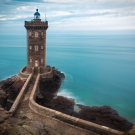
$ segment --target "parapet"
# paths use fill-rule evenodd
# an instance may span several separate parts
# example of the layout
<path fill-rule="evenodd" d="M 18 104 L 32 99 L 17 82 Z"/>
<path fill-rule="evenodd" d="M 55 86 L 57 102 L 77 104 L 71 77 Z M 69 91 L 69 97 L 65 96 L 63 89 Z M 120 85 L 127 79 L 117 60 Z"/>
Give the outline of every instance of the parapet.
<path fill-rule="evenodd" d="M 25 21 L 25 23 L 24 27 L 27 29 L 41 29 L 39 28 L 44 29 L 46 30 L 48 27 L 48 21 L 41 21 L 41 19 L 34 19 L 34 21 Z"/>

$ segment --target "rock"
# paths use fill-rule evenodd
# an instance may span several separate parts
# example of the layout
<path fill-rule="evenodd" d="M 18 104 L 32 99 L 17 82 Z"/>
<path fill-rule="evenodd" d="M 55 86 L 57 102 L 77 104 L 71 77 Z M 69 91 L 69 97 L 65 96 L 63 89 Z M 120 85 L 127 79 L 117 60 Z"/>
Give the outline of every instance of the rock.
<path fill-rule="evenodd" d="M 8 111 L 9 111 L 14 102 L 14 100 L 10 100 L 8 99 L 5 105 L 4 109 Z"/>
<path fill-rule="evenodd" d="M 31 122 L 27 125 L 24 125 L 22 126 L 28 130 L 32 131 L 35 135 L 42 135 L 40 134 L 45 135 L 47 135 L 45 131 L 44 126 L 41 122 L 37 121 L 33 121 Z"/>
<path fill-rule="evenodd" d="M 72 115 L 74 111 L 74 104 L 75 104 L 74 100 L 72 100 L 68 98 L 61 96 L 57 96 L 57 98 L 55 98 L 49 102 L 48 100 L 42 99 L 38 99 L 37 97 L 37 101 L 36 99 L 37 103 L 38 103 L 43 106 L 56 110 L 69 115 Z"/>
<path fill-rule="evenodd" d="M 0 104 L 3 108 L 5 106 L 8 96 L 3 90 L 0 90 Z"/>
<path fill-rule="evenodd" d="M 39 89 L 42 96 L 37 96 L 36 98 L 36 102 L 43 106 L 59 111 L 66 114 L 71 115 L 78 118 L 95 123 L 101 125 L 109 127 L 123 132 L 128 131 L 131 129 L 132 129 L 133 124 L 124 118 L 120 116 L 119 115 L 117 111 L 113 109 L 109 106 L 103 106 L 99 107 L 95 106 L 91 107 L 82 105 L 81 104 L 77 104 L 78 107 L 75 112 L 74 110 L 74 106 L 75 104 L 74 100 L 69 99 L 62 96 L 57 96 L 57 93 L 59 88 L 61 84 L 62 79 L 65 78 L 64 74 L 53 68 L 53 77 L 51 78 L 40 78 L 39 85 Z M 40 97 L 42 98 L 39 98 Z"/>
<path fill-rule="evenodd" d="M 53 97 L 57 95 L 58 90 L 61 84 L 61 81 L 65 78 L 64 74 L 59 71 L 55 70 L 55 68 L 53 68 L 52 71 L 53 77 L 51 78 L 40 78 L 39 83 L 39 89 L 41 94 L 45 99 L 46 97 L 48 101 L 49 99 L 49 101 L 53 99 Z"/>
<path fill-rule="evenodd" d="M 24 135 L 47 135 L 47 133 L 45 129 L 45 127 L 41 122 L 37 121 L 31 121 L 27 118 L 24 120 L 23 120 L 19 118 L 8 117 L 10 118 L 8 119 L 2 123 L 0 123 L 0 135 L 5 134 L 9 135 L 7 134 L 10 133 L 10 135 L 17 135 L 15 134 Z"/>
<path fill-rule="evenodd" d="M 133 124 L 124 118 L 120 116 L 119 115 L 117 111 L 113 109 L 109 106 L 104 106 L 98 107 L 94 106 L 92 107 L 80 105 L 77 106 L 81 109 L 78 113 L 73 114 L 73 116 L 92 122 L 102 125 L 124 132 L 130 130 L 132 128 Z"/>
<path fill-rule="evenodd" d="M 4 110 L 5 109 L 0 106 L 0 123 L 4 122 L 6 119 L 10 117 L 10 115 L 8 111 Z"/>
<path fill-rule="evenodd" d="M 3 107 L 7 110 L 9 110 L 13 103 L 17 96 L 24 84 L 24 81 L 22 80 L 21 79 L 19 76 L 15 75 L 13 76 L 12 77 L 7 79 L 0 82 L 0 105 L 2 105 L 2 107 Z M 12 101 L 13 101 L 13 102 L 9 102 Z"/>

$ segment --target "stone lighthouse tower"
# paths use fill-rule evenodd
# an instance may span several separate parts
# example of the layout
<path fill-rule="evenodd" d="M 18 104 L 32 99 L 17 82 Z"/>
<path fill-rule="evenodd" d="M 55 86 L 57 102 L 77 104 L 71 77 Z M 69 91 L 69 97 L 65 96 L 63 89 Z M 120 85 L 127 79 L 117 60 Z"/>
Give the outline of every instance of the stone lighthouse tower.
<path fill-rule="evenodd" d="M 36 11 L 34 15 L 34 19 L 30 21 L 25 21 L 25 27 L 27 31 L 27 71 L 31 73 L 32 67 L 39 67 L 43 70 L 45 69 L 46 65 L 46 31 L 48 27 L 48 21 L 41 21 L 40 16 L 40 12 L 39 14 L 38 9 L 36 9 Z"/>

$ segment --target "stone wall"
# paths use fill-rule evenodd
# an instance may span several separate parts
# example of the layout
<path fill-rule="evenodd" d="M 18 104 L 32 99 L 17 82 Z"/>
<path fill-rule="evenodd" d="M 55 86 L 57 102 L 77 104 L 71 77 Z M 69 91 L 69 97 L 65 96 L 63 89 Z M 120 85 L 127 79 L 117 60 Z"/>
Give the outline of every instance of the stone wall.
<path fill-rule="evenodd" d="M 38 105 L 35 101 L 36 95 L 38 91 L 38 86 L 40 75 L 39 73 L 37 77 L 37 78 L 30 96 L 29 104 L 30 108 L 37 114 L 32 118 L 34 119 L 38 118 L 40 120 L 46 125 L 44 126 L 50 126 L 48 127 L 52 128 L 58 132 L 62 134 L 69 135 L 69 134 L 76 135 L 91 135 L 89 134 L 95 135 L 99 134 L 100 135 L 122 135 L 123 133 L 119 131 L 103 126 L 77 118 L 70 116 L 54 110 Z"/>
<path fill-rule="evenodd" d="M 23 73 L 26 71 L 26 67 L 27 66 L 23 67 L 20 71 L 18 75 L 19 76 L 24 80 L 28 80 L 27 79 L 29 76 L 29 74 Z"/>
<path fill-rule="evenodd" d="M 46 77 L 51 78 L 53 76 L 52 71 L 52 67 L 48 65 L 47 67 L 50 68 L 50 71 L 46 72 L 47 73 L 40 74 L 41 79 L 42 78 Z"/>
<path fill-rule="evenodd" d="M 18 106 L 20 103 L 26 91 L 27 87 L 28 87 L 33 74 L 34 73 L 30 74 L 28 78 L 27 79 L 27 80 L 23 86 L 21 90 L 13 104 L 9 111 L 12 115 L 16 110 L 17 110 Z M 31 69 L 34 70 L 34 69 L 35 68 Z"/>

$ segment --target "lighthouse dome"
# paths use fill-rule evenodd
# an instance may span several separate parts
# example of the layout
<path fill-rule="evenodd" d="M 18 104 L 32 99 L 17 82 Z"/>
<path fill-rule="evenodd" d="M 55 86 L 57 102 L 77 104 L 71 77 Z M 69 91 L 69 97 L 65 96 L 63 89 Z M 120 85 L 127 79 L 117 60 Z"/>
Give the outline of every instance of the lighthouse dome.
<path fill-rule="evenodd" d="M 34 19 L 40 19 L 40 12 L 39 14 L 38 9 L 36 9 L 36 11 L 34 15 Z"/>

